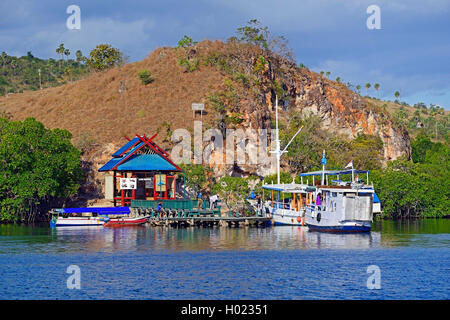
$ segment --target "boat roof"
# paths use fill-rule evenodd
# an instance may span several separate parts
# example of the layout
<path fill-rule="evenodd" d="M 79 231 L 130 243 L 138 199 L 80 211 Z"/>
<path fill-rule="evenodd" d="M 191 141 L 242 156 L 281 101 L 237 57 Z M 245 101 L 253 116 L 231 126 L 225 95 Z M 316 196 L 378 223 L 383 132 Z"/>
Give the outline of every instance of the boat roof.
<path fill-rule="evenodd" d="M 287 193 L 303 193 L 307 192 L 306 188 L 308 188 L 310 192 L 313 187 L 315 191 L 315 187 L 306 185 L 307 184 L 300 184 L 293 183 L 289 184 L 267 184 L 262 186 L 263 189 L 278 191 L 281 191 Z"/>
<path fill-rule="evenodd" d="M 100 215 L 119 214 L 129 214 L 130 212 L 130 208 L 128 207 L 87 207 L 83 208 L 69 208 L 55 209 L 56 212 L 63 213 L 96 213 Z"/>
<path fill-rule="evenodd" d="M 342 170 L 336 170 L 314 171 L 300 174 L 299 176 L 301 177 L 308 176 L 322 176 L 322 174 L 329 175 L 335 175 L 348 174 L 352 174 L 352 172 L 357 174 L 360 173 L 367 173 L 371 172 L 368 170 L 344 169 Z"/>

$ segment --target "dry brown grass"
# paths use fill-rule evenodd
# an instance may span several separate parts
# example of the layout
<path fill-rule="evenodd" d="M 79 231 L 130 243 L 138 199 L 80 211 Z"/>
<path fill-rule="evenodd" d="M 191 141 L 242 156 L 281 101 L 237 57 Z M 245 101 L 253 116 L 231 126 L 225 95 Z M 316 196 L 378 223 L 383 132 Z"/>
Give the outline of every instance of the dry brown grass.
<path fill-rule="evenodd" d="M 45 89 L 41 91 L 31 91 L 0 98 L 0 109 L 11 113 L 14 119 L 22 120 L 28 117 L 34 117 L 50 128 L 63 128 L 72 132 L 75 140 L 82 135 L 91 135 L 98 143 L 115 142 L 123 142 L 123 135 L 131 137 L 138 133 L 152 135 L 164 121 L 170 123 L 172 130 L 178 128 L 193 128 L 193 122 L 191 104 L 195 102 L 207 102 L 206 97 L 221 87 L 225 75 L 215 68 L 199 64 L 199 70 L 187 74 L 177 62 L 178 51 L 172 48 L 159 48 L 153 52 L 144 60 L 99 73 L 92 74 L 90 77 L 58 87 Z M 206 41 L 198 45 L 198 53 L 205 54 L 211 50 L 220 49 L 223 43 Z M 151 70 L 154 81 L 147 85 L 142 84 L 137 74 L 142 69 Z M 126 90 L 120 94 L 121 83 L 126 85 Z M 206 111 L 210 111 L 205 120 L 213 116 L 211 110 Z M 156 141 L 161 142 L 163 137 L 157 137 Z"/>

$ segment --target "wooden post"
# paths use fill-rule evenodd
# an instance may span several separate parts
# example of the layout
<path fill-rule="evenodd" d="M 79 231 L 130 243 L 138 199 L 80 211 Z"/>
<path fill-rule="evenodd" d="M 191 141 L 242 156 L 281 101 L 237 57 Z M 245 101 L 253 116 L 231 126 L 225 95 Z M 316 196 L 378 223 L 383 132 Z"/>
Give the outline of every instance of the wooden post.
<path fill-rule="evenodd" d="M 116 207 L 116 170 L 114 170 L 113 173 L 113 206 Z"/>

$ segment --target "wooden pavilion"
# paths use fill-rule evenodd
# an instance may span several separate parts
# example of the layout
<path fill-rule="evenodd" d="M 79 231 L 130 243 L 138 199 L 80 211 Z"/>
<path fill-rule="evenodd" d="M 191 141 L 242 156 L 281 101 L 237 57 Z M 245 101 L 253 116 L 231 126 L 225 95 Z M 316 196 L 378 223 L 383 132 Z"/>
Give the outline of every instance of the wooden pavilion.
<path fill-rule="evenodd" d="M 169 155 L 152 140 L 156 135 L 150 138 L 144 136 L 137 135 L 132 139 L 128 139 L 129 141 L 113 154 L 111 159 L 103 166 L 98 170 L 101 172 L 112 172 L 112 174 L 105 177 L 105 198 L 109 200 L 113 200 L 114 206 L 127 206 L 131 204 L 131 200 L 144 200 L 175 199 L 176 193 L 176 180 L 177 174 L 184 171 L 169 159 Z"/>

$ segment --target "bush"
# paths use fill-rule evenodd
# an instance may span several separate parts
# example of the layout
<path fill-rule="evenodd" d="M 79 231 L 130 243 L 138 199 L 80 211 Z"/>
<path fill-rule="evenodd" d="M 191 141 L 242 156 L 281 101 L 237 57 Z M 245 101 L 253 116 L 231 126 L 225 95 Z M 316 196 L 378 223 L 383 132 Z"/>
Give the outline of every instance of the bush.
<path fill-rule="evenodd" d="M 146 85 L 154 81 L 154 79 L 153 79 L 150 71 L 148 70 L 142 70 L 138 72 L 138 75 L 141 81 L 144 85 Z"/>
<path fill-rule="evenodd" d="M 192 72 L 198 69 L 199 65 L 199 63 L 198 59 L 194 58 L 190 58 L 192 59 L 181 59 L 179 60 L 179 64 L 185 68 L 185 72 Z"/>

